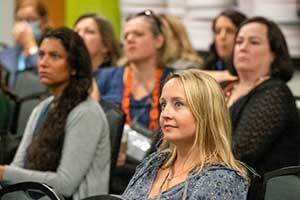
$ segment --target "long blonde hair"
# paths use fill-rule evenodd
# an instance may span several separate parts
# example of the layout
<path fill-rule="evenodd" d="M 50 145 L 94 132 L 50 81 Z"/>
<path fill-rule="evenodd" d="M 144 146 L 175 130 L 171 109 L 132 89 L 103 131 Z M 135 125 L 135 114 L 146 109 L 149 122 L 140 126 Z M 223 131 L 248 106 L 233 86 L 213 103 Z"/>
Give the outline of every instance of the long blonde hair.
<path fill-rule="evenodd" d="M 167 43 L 173 43 L 177 44 L 178 47 L 174 49 L 169 49 L 167 61 L 167 64 L 172 64 L 172 63 L 180 58 L 189 61 L 196 63 L 199 67 L 199 68 L 203 66 L 204 61 L 203 60 L 197 53 L 193 48 L 187 32 L 185 27 L 180 18 L 176 16 L 172 15 L 161 14 L 160 16 L 163 22 L 164 21 L 168 24 L 164 24 L 165 28 L 166 28 L 167 34 L 171 34 L 174 36 L 172 37 L 167 37 Z"/>
<path fill-rule="evenodd" d="M 229 112 L 225 102 L 224 96 L 218 83 L 213 78 L 197 69 L 192 69 L 175 72 L 165 81 L 175 78 L 180 80 L 183 85 L 188 105 L 196 121 L 196 137 L 193 146 L 191 147 L 192 155 L 198 155 L 190 158 L 200 171 L 206 164 L 215 164 L 217 163 L 222 164 L 236 171 L 245 177 L 247 177 L 247 171 L 242 163 L 234 158 L 231 147 L 231 125 Z M 163 167 L 168 167 L 173 163 L 176 157 L 176 146 L 164 140 L 159 150 L 161 151 L 168 150 L 171 152 L 169 157 L 166 160 Z"/>

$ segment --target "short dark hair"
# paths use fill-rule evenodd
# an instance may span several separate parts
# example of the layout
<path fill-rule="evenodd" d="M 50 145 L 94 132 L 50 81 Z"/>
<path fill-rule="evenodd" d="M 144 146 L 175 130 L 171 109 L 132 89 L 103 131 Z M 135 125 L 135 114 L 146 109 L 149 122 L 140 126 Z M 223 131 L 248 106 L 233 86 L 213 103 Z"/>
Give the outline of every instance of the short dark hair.
<path fill-rule="evenodd" d="M 243 22 L 240 26 L 237 32 L 237 34 L 244 25 L 251 23 L 259 23 L 265 25 L 267 29 L 267 37 L 270 48 L 275 57 L 271 65 L 271 77 L 279 78 L 280 79 L 286 82 L 290 80 L 292 78 L 293 72 L 293 66 L 286 41 L 284 36 L 278 25 L 274 22 L 268 19 L 263 17 L 258 16 L 249 19 Z"/>
<path fill-rule="evenodd" d="M 243 21 L 247 18 L 244 14 L 236 10 L 228 9 L 229 10 L 225 10 L 222 12 L 217 16 L 213 19 L 212 28 L 213 31 L 215 31 L 216 21 L 217 23 L 218 18 L 222 16 L 226 17 L 238 28 Z"/>

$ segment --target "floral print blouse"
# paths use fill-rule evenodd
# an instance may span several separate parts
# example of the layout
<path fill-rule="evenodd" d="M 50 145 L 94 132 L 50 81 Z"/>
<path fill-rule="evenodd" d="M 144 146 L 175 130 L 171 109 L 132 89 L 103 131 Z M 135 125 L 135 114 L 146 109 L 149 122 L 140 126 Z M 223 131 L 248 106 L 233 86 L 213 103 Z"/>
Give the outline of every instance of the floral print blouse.
<path fill-rule="evenodd" d="M 221 164 L 214 164 L 208 165 L 201 170 L 200 172 L 190 173 L 185 181 L 178 184 L 164 191 L 159 195 L 154 198 L 148 198 L 148 195 L 151 189 L 152 184 L 160 167 L 167 156 L 165 153 L 153 153 L 148 157 L 138 166 L 134 175 L 122 196 L 126 199 L 131 200 L 183 200 L 181 199 L 198 200 L 246 200 L 249 183 L 245 178 L 241 176 L 235 171 Z"/>

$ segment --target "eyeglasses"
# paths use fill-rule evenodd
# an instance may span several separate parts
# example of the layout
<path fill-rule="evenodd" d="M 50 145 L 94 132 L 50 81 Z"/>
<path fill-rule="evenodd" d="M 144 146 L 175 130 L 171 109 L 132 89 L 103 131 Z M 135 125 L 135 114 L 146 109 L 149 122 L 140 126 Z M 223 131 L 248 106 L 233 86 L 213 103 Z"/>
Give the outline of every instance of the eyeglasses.
<path fill-rule="evenodd" d="M 29 23 L 34 22 L 39 20 L 39 18 L 33 17 L 16 17 L 16 21 L 19 22 L 28 22 Z"/>
<path fill-rule="evenodd" d="M 136 16 L 145 16 L 153 19 L 157 26 L 160 32 L 162 33 L 162 23 L 160 19 L 152 10 L 148 9 L 135 15 Z"/>

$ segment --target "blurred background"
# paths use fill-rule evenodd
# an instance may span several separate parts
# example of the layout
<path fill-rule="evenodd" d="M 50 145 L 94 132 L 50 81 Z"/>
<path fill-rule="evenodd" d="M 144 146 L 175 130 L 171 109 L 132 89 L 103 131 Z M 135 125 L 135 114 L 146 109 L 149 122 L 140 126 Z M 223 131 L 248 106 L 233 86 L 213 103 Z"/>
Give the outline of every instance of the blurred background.
<path fill-rule="evenodd" d="M 204 53 L 207 51 L 212 39 L 211 24 L 214 17 L 223 10 L 227 8 L 234 8 L 243 12 L 248 16 L 262 15 L 271 19 L 278 23 L 286 37 L 291 56 L 292 56 L 297 70 L 293 79 L 289 84 L 296 96 L 300 96 L 300 17 L 300 0 L 141 0 L 77 0 L 43 0 L 47 7 L 49 12 L 50 25 L 54 27 L 65 26 L 72 27 L 78 16 L 85 12 L 96 12 L 108 18 L 112 23 L 117 34 L 122 38 L 121 28 L 123 19 L 130 13 L 136 13 L 146 9 L 150 9 L 157 13 L 170 13 L 181 17 L 187 29 L 194 48 L 200 53 Z M 1 0 L 0 5 L 0 41 L 9 45 L 13 44 L 12 34 L 14 6 L 17 0 Z"/>

